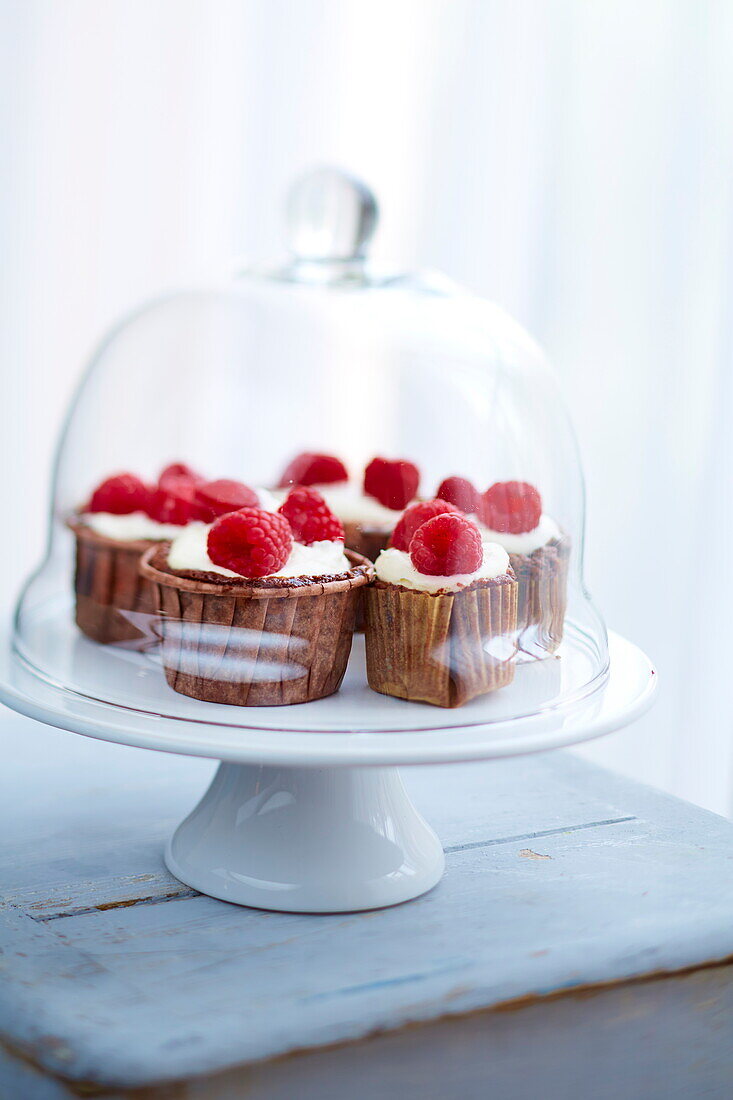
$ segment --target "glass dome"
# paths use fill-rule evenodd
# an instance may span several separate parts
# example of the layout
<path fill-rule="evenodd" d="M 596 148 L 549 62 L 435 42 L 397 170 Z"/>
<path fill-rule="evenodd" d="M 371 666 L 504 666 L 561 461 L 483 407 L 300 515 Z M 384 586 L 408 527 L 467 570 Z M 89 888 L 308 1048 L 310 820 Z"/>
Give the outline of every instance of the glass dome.
<path fill-rule="evenodd" d="M 280 268 L 251 270 L 223 285 L 174 293 L 145 305 L 117 325 L 96 352 L 73 401 L 58 447 L 47 556 L 20 596 L 15 623 L 15 651 L 37 677 L 83 697 L 166 717 L 250 728 L 348 730 L 404 730 L 490 724 L 572 705 L 602 687 L 609 667 L 605 628 L 583 585 L 584 489 L 575 437 L 556 383 L 538 346 L 500 309 L 434 276 L 378 272 L 364 256 L 377 216 L 374 200 L 362 183 L 324 169 L 298 183 L 289 202 L 292 260 Z"/>

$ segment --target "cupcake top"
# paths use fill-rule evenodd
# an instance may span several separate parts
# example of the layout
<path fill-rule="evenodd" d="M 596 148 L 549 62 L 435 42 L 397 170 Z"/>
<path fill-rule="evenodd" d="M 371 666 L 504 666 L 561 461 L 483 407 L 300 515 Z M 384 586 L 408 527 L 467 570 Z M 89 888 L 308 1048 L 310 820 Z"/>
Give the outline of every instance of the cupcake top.
<path fill-rule="evenodd" d="M 308 546 L 293 540 L 283 566 L 269 571 L 262 576 L 287 578 L 304 577 L 314 577 L 343 574 L 352 568 L 345 555 L 343 540 L 319 540 Z M 240 580 L 248 574 L 231 569 L 212 560 L 209 553 L 208 540 L 213 526 L 194 521 L 178 533 L 171 543 L 167 558 L 167 566 L 175 572 L 190 573 L 210 573 L 226 578 Z"/>
<path fill-rule="evenodd" d="M 527 555 L 553 541 L 559 540 L 562 536 L 562 532 L 553 518 L 546 514 L 542 513 L 536 526 L 529 531 L 523 532 L 517 532 L 497 531 L 479 521 L 479 527 L 484 538 L 499 544 L 509 553 Z"/>
<path fill-rule="evenodd" d="M 108 512 L 84 513 L 80 517 L 84 525 L 105 538 L 120 542 L 139 541 L 159 541 L 175 537 L 182 529 L 180 525 L 158 523 L 143 511 L 137 511 L 132 513 L 122 515 Z"/>
<path fill-rule="evenodd" d="M 351 565 L 344 552 L 344 527 L 330 510 L 321 495 L 311 488 L 297 487 L 290 492 L 276 513 L 249 506 L 218 517 L 212 524 L 192 521 L 172 540 L 167 557 L 167 567 L 177 573 L 213 575 L 227 579 L 312 578 L 340 576 L 350 571 Z"/>
<path fill-rule="evenodd" d="M 440 484 L 437 496 L 453 504 L 472 518 L 479 528 L 485 541 L 497 542 L 510 554 L 530 554 L 550 542 L 562 538 L 562 532 L 553 518 L 543 512 L 541 495 L 530 483 L 515 481 L 497 482 L 481 494 L 468 479 L 460 477 L 448 477 Z"/>
<path fill-rule="evenodd" d="M 79 512 L 83 524 L 103 537 L 122 542 L 145 540 L 160 541 L 175 538 L 186 525 L 193 521 L 212 521 L 219 515 L 247 505 L 275 510 L 276 502 L 268 490 L 254 490 L 240 482 L 228 479 L 208 481 L 184 463 L 174 463 L 163 468 L 155 485 L 146 483 L 134 474 L 123 473 L 107 478 L 96 487 L 87 503 Z"/>
<path fill-rule="evenodd" d="M 345 523 L 354 523 L 387 531 L 394 527 L 402 511 L 416 496 L 419 484 L 419 471 L 413 463 L 403 459 L 394 460 L 376 457 L 366 467 L 361 484 L 349 478 L 345 465 L 335 456 L 317 453 L 303 453 L 292 460 L 284 471 L 279 483 L 280 488 L 295 485 L 311 487 L 320 492 L 333 512 Z"/>
<path fill-rule="evenodd" d="M 444 501 L 437 500 L 413 505 L 407 509 L 393 536 L 391 546 L 381 552 L 375 564 L 377 580 L 431 594 L 456 592 L 477 583 L 494 580 L 509 573 L 509 558 L 507 552 L 496 543 L 483 541 L 477 524 Z"/>

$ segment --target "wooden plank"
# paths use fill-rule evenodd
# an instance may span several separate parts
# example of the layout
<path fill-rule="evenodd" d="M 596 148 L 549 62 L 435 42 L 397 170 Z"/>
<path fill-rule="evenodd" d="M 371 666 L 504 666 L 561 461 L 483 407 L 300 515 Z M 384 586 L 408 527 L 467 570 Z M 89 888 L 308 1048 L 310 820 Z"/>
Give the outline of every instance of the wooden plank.
<path fill-rule="evenodd" d="M 192 890 L 178 881 L 165 869 L 132 875 L 102 876 L 91 879 L 81 878 L 75 881 L 58 883 L 41 883 L 8 893 L 6 900 L 20 908 L 28 915 L 39 921 L 48 921 L 72 915 L 81 915 L 94 911 L 106 911 L 113 908 L 124 908 L 136 904 L 153 903 L 181 898 L 198 896 L 197 891 Z"/>
<path fill-rule="evenodd" d="M 388 1034 L 378 1034 L 359 1043 L 308 1052 L 183 1083 L 159 1100 L 228 1100 L 245 1095 L 250 1100 L 366 1100 L 397 1097 L 401 1100 L 485 1100 L 494 1096 L 506 1100 L 565 1100 L 576 1097 L 597 1100 L 730 1100 L 733 1080 L 733 970 L 729 967 L 574 995 L 499 1011 L 449 1018 Z"/>
<path fill-rule="evenodd" d="M 72 1091 L 63 1082 L 53 1079 L 6 1049 L 0 1043 L 0 1100 L 78 1100 L 78 1092 Z M 109 1094 L 104 1100 L 115 1100 Z"/>
<path fill-rule="evenodd" d="M 415 797 L 447 845 L 448 874 L 436 891 L 408 905 L 374 913 L 319 917 L 246 911 L 190 892 L 164 901 L 171 882 L 161 865 L 162 839 L 196 799 L 210 773 L 211 765 L 92 742 L 14 718 L 1 727 L 6 749 L 18 761 L 21 778 L 0 775 L 0 887 L 7 901 L 0 925 L 3 977 L 0 987 L 0 1037 L 52 1072 L 125 1090 L 224 1071 L 230 1067 L 361 1040 L 377 1031 L 388 1032 L 485 1011 L 509 1001 L 695 966 L 733 954 L 733 828 L 730 823 L 605 773 L 564 753 L 484 765 L 416 769 L 405 775 Z"/>

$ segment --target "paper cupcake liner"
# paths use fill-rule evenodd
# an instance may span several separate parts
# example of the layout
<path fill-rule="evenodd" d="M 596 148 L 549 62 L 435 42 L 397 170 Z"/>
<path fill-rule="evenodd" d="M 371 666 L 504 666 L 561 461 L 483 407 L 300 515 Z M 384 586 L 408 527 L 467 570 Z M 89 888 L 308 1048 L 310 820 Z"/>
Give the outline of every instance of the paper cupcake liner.
<path fill-rule="evenodd" d="M 142 648 L 151 641 L 151 634 L 147 628 L 149 617 L 156 611 L 156 598 L 149 581 L 139 574 L 139 564 L 142 554 L 156 544 L 148 540 L 122 542 L 104 537 L 81 523 L 72 520 L 69 525 L 76 537 L 76 560 L 74 582 L 76 601 L 75 620 L 80 630 L 90 639 L 101 644 L 123 645 L 129 648 Z"/>
<path fill-rule="evenodd" d="M 570 552 L 570 539 L 566 536 L 552 541 L 528 555 L 510 554 L 510 562 L 519 584 L 517 620 L 518 649 L 530 655 L 537 656 L 554 653 L 562 642 L 564 622 L 567 605 L 567 581 Z"/>
<path fill-rule="evenodd" d="M 353 572 L 343 579 L 268 587 L 265 582 L 212 583 L 180 576 L 165 570 L 167 546 L 149 549 L 140 563 L 141 572 L 153 585 L 159 616 L 159 629 L 162 639 L 162 655 L 167 681 L 176 692 L 205 701 L 240 706 L 278 706 L 308 702 L 333 694 L 341 686 L 351 648 L 357 601 L 372 575 L 371 564 L 359 555 L 347 551 Z"/>
<path fill-rule="evenodd" d="M 514 676 L 513 654 L 517 617 L 517 583 L 508 575 L 486 584 L 448 594 L 431 595 L 378 581 L 366 591 L 366 648 L 368 681 L 371 688 L 380 693 L 443 707 L 455 707 L 509 684 Z"/>
<path fill-rule="evenodd" d="M 345 538 L 345 546 L 373 562 L 375 562 L 381 551 L 387 547 L 392 532 L 381 529 L 365 527 L 358 523 L 349 522 L 344 524 Z M 357 604 L 355 631 L 359 633 L 363 632 L 365 628 L 365 599 L 363 593 Z"/>

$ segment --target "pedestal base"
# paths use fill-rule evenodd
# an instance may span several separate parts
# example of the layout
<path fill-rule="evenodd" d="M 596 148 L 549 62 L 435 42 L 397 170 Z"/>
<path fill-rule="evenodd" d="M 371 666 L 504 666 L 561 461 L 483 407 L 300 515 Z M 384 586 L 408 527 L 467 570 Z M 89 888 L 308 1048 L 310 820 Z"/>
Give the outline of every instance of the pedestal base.
<path fill-rule="evenodd" d="M 444 856 L 439 840 L 411 804 L 396 768 L 283 768 L 222 763 L 201 802 L 175 832 L 166 851 L 166 865 L 176 877 L 194 889 L 229 902 L 264 909 L 294 912 L 340 912 L 385 907 L 414 898 L 436 885 L 444 870 Z"/>

